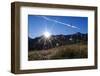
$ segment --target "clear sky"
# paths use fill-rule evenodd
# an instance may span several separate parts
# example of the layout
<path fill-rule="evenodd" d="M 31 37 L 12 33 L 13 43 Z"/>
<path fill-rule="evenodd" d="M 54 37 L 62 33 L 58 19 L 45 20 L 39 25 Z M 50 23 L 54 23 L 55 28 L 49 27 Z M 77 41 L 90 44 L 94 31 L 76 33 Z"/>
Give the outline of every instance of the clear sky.
<path fill-rule="evenodd" d="M 42 36 L 45 31 L 47 31 L 51 33 L 53 35 L 57 35 L 64 34 L 62 35 L 72 34 L 77 32 L 86 33 L 88 32 L 88 17 L 81 17 L 67 16 L 49 16 L 35 15 L 28 15 L 28 34 L 30 38 L 34 38 L 37 37 Z"/>

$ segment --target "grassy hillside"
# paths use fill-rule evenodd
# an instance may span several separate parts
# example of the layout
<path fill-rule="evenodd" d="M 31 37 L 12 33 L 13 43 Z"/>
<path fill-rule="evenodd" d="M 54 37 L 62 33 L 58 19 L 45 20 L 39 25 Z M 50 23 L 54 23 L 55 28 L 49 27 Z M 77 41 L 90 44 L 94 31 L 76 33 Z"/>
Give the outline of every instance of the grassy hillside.
<path fill-rule="evenodd" d="M 71 45 L 66 45 L 54 48 L 46 50 L 44 50 L 36 51 L 38 50 L 34 51 L 29 51 L 28 56 L 28 60 L 45 60 L 58 59 L 68 59 L 81 58 L 87 58 L 88 50 L 87 52 L 88 49 L 86 44 L 75 44 Z"/>

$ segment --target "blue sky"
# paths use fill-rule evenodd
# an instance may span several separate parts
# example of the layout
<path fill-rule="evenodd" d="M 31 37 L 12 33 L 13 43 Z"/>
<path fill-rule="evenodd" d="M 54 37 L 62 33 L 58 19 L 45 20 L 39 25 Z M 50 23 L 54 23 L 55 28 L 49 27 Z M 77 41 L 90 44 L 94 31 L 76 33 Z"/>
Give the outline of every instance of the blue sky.
<path fill-rule="evenodd" d="M 47 31 L 51 33 L 53 35 L 57 35 L 64 34 L 62 35 L 72 34 L 77 32 L 86 33 L 88 32 L 88 17 L 81 17 L 67 16 L 49 16 L 35 15 L 28 15 L 28 33 L 29 37 L 33 38 L 37 37 L 42 36 L 45 31 Z"/>

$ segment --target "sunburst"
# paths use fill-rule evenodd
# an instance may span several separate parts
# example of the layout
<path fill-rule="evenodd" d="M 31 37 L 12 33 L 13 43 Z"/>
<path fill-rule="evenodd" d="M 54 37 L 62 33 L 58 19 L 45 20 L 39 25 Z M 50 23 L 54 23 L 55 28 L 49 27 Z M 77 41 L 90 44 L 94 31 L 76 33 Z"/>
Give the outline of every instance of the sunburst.
<path fill-rule="evenodd" d="M 51 33 L 47 31 L 43 33 L 44 37 L 48 39 L 49 38 L 51 37 Z"/>

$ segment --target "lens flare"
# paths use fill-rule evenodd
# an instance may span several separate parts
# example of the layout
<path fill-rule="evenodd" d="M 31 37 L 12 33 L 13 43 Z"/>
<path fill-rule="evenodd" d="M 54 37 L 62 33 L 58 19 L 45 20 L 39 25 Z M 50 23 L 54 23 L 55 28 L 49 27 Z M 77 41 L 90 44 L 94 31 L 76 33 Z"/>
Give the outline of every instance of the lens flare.
<path fill-rule="evenodd" d="M 51 34 L 47 31 L 45 32 L 44 33 L 44 37 L 46 38 L 50 38 Z"/>

